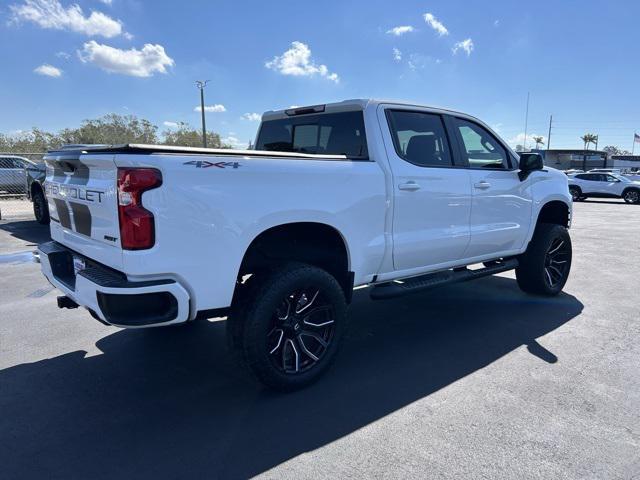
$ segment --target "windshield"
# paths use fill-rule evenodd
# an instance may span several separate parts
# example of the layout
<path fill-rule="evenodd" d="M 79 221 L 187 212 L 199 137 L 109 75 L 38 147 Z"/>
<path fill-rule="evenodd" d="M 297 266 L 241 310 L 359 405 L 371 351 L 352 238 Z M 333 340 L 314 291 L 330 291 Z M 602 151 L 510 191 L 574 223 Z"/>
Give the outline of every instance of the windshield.
<path fill-rule="evenodd" d="M 353 158 L 368 158 L 363 116 L 361 110 L 353 112 L 327 113 L 328 114 L 294 116 L 284 119 L 263 121 L 256 144 L 256 150 L 291 152 L 313 154 L 344 155 Z"/>

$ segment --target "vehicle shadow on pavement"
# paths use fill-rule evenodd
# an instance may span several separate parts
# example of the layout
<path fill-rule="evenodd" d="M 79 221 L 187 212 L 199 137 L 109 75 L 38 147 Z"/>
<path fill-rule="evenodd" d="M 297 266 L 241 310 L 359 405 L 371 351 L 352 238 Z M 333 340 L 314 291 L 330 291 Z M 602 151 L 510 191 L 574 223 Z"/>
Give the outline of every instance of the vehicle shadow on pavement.
<path fill-rule="evenodd" d="M 543 361 L 553 364 L 564 352 L 548 352 L 535 340 L 579 315 L 584 305 L 567 293 L 551 299 L 528 296 L 520 292 L 512 278 L 492 277 L 465 284 L 454 285 L 430 292 L 382 302 L 371 302 L 365 289 L 357 292 L 351 310 L 351 328 L 336 364 L 320 382 L 304 390 L 287 395 L 270 392 L 248 380 L 246 374 L 237 367 L 226 350 L 224 322 L 201 322 L 189 326 L 151 331 L 119 331 L 101 339 L 96 345 L 104 354 L 85 357 L 83 350 L 36 362 L 0 370 L 0 462 L 3 478 L 245 478 L 265 471 L 299 455 L 333 442 L 494 362 L 523 345 Z"/>
<path fill-rule="evenodd" d="M 7 232 L 11 236 L 29 243 L 29 246 L 36 246 L 39 244 L 50 240 L 50 230 L 48 225 L 42 225 L 33 220 L 29 221 L 20 221 L 4 222 L 0 223 L 0 230 Z"/>

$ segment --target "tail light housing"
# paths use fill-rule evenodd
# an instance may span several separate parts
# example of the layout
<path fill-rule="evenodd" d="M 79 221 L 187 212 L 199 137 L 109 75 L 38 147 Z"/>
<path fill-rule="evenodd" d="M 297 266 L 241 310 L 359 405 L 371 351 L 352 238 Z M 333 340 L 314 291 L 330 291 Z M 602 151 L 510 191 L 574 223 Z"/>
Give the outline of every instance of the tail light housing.
<path fill-rule="evenodd" d="M 123 249 L 132 250 L 150 249 L 155 243 L 155 225 L 153 214 L 142 205 L 142 194 L 146 191 L 159 187 L 162 183 L 162 176 L 159 170 L 151 168 L 118 168 L 117 186 L 118 190 L 118 208 L 121 243 Z"/>

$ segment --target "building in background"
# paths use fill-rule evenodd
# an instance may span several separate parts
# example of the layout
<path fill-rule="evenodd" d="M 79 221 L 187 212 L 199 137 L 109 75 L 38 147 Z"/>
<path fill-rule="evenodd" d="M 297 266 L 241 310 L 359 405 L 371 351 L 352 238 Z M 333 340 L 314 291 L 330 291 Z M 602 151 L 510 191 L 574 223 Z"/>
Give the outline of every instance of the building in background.
<path fill-rule="evenodd" d="M 614 155 L 610 157 L 611 167 L 615 168 L 619 168 L 622 170 L 636 171 L 640 170 L 640 155 Z"/>
<path fill-rule="evenodd" d="M 576 169 L 582 169 L 587 170 L 595 168 L 603 168 L 612 167 L 610 159 L 609 161 L 605 151 L 577 149 L 551 149 L 547 150 L 539 149 L 532 149 L 531 153 L 538 153 L 542 155 L 545 165 L 561 170 Z"/>

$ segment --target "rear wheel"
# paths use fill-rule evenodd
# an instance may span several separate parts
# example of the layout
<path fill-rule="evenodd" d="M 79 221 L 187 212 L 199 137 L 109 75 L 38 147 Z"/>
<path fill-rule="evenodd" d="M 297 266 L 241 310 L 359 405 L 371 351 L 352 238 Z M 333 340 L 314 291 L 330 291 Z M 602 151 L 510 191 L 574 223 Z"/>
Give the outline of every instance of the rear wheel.
<path fill-rule="evenodd" d="M 49 224 L 50 220 L 49 212 L 47 203 L 46 199 L 42 190 L 37 187 L 32 196 L 33 206 L 34 215 L 37 222 L 41 224 L 45 225 Z"/>
<path fill-rule="evenodd" d="M 571 240 L 567 229 L 561 225 L 540 223 L 537 228 L 527 250 L 519 259 L 519 265 L 516 269 L 516 277 L 520 288 L 525 292 L 550 296 L 557 295 L 562 289 L 567 281 L 571 266 L 572 254 Z"/>
<path fill-rule="evenodd" d="M 626 203 L 640 203 L 640 191 L 635 189 L 630 189 L 624 192 L 622 197 Z"/>
<path fill-rule="evenodd" d="M 335 278 L 322 269 L 307 264 L 291 263 L 263 279 L 244 299 L 245 306 L 239 310 L 243 314 L 241 330 L 240 341 L 245 364 L 260 382 L 271 388 L 287 391 L 301 388 L 317 380 L 329 367 L 337 354 L 346 324 L 346 303 L 343 291 Z"/>

